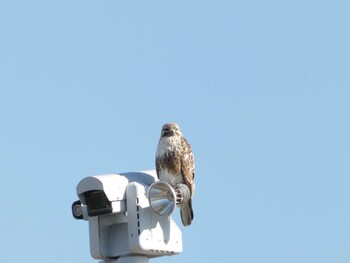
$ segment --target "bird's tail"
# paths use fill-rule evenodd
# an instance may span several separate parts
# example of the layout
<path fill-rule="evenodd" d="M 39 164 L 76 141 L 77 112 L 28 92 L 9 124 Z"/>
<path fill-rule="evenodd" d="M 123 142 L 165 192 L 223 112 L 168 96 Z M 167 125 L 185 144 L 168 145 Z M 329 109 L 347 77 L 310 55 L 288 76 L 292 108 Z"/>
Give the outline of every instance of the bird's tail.
<path fill-rule="evenodd" d="M 192 200 L 190 199 L 189 201 L 181 205 L 180 210 L 180 211 L 182 222 L 184 226 L 188 226 L 192 224 L 191 223 L 194 217 L 194 215 L 192 207 Z"/>

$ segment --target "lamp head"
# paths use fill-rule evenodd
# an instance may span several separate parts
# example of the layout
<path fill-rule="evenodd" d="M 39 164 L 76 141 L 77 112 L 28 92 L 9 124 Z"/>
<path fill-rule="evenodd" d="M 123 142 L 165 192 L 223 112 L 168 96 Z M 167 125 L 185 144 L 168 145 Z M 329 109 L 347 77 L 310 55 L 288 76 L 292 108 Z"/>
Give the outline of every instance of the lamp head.
<path fill-rule="evenodd" d="M 148 192 L 148 199 L 151 207 L 156 214 L 163 216 L 170 216 L 173 211 L 174 211 L 176 204 L 176 194 L 174 190 L 169 184 L 165 182 L 158 181 L 154 183 L 149 187 Z"/>

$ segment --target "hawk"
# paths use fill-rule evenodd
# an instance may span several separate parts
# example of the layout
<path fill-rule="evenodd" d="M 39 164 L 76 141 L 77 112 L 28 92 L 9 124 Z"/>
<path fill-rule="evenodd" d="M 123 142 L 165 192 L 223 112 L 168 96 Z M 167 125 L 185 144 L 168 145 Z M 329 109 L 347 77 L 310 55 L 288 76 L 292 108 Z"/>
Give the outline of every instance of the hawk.
<path fill-rule="evenodd" d="M 192 208 L 192 200 L 195 190 L 194 175 L 195 173 L 194 158 L 191 147 L 187 140 L 184 137 L 179 127 L 176 123 L 168 123 L 162 126 L 161 134 L 157 148 L 156 157 L 156 171 L 159 179 L 168 183 L 174 187 L 178 184 L 186 184 L 190 191 L 190 196 L 189 200 L 180 206 L 180 212 L 183 225 L 186 226 L 190 225 L 194 216 Z"/>

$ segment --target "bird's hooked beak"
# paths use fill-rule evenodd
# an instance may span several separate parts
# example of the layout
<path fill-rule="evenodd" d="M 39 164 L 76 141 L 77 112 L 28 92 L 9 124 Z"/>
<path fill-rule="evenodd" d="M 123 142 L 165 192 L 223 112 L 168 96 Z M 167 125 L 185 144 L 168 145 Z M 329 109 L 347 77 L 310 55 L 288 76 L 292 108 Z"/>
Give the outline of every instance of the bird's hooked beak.
<path fill-rule="evenodd" d="M 172 130 L 168 127 L 164 127 L 162 130 L 162 137 L 167 137 L 172 135 L 173 134 Z"/>

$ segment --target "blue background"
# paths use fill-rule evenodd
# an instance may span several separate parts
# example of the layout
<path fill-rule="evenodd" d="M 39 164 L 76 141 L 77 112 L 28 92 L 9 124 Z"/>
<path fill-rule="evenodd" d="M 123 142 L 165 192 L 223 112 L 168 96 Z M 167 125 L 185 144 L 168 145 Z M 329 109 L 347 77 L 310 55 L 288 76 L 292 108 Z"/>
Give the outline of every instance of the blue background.
<path fill-rule="evenodd" d="M 16 1 L 0 1 L 0 165 L 1 187 L 0 245 L 2 262 L 98 262 L 89 256 L 88 222 L 74 220 L 69 207 L 77 199 L 75 188 L 81 179 L 91 175 L 152 169 L 161 127 L 165 122 L 176 121 L 191 144 L 196 158 L 196 193 L 193 205 L 195 214 L 193 225 L 183 229 L 184 252 L 177 256 L 154 259 L 150 262 L 291 262 L 350 262 L 349 187 L 350 155 L 350 2 L 338 0 L 194 1 L 51 0 Z M 174 219 L 181 225 L 177 210 Z"/>

